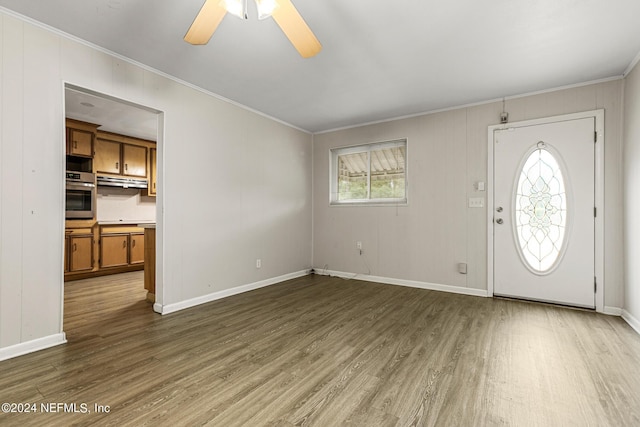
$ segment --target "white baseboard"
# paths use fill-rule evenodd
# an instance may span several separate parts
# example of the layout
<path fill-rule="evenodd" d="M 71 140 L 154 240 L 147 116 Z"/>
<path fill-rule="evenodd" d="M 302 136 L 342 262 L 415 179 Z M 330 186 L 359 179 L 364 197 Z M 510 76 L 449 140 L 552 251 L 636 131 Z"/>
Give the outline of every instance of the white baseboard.
<path fill-rule="evenodd" d="M 485 290 L 438 284 L 400 279 L 391 278 L 361 274 L 357 274 L 323 269 L 314 269 L 315 274 L 335 276 L 343 278 L 360 280 L 386 284 L 404 286 L 428 290 L 432 290 L 459 294 L 482 297 L 488 297 L 488 292 Z"/>
<path fill-rule="evenodd" d="M 615 307 L 605 306 L 603 311 L 602 313 L 607 315 L 616 316 L 621 316 L 623 311 L 621 308 L 617 307 Z"/>
<path fill-rule="evenodd" d="M 0 349 L 0 361 L 9 359 L 48 348 L 62 344 L 67 343 L 65 332 L 40 338 L 6 347 Z"/>
<path fill-rule="evenodd" d="M 209 302 L 268 286 L 288 280 L 304 276 L 310 273 L 308 269 L 256 282 L 224 290 L 178 302 L 164 305 L 155 302 L 153 307 L 154 311 L 164 315 Z"/>
<path fill-rule="evenodd" d="M 637 319 L 626 310 L 622 310 L 622 317 L 636 332 L 640 334 L 640 321 Z"/>

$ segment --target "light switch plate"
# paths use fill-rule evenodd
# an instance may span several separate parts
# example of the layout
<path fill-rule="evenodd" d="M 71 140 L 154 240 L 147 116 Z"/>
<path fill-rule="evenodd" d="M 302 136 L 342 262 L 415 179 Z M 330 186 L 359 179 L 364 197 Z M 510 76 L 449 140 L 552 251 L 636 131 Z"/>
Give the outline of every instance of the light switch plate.
<path fill-rule="evenodd" d="M 484 206 L 484 198 L 469 198 L 468 203 L 468 207 L 471 208 L 483 208 Z"/>

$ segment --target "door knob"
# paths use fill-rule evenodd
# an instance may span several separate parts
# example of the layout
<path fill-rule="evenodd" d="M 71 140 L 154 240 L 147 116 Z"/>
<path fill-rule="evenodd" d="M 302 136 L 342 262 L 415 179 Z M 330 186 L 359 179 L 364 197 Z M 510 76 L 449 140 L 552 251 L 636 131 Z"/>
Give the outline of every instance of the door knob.
<path fill-rule="evenodd" d="M 497 207 L 496 211 L 498 212 L 502 212 L 503 210 L 504 209 L 500 206 L 501 207 Z"/>
<path fill-rule="evenodd" d="M 503 224 L 503 220 L 502 218 L 498 218 L 496 221 L 497 224 Z"/>

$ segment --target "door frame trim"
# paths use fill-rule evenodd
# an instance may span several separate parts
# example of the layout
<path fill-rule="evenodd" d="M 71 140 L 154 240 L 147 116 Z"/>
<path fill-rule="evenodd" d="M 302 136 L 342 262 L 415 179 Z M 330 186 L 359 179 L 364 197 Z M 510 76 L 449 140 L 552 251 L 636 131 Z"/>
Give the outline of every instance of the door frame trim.
<path fill-rule="evenodd" d="M 604 292 L 605 288 L 604 263 L 604 219 L 605 215 L 604 194 L 605 187 L 604 178 L 604 148 L 605 140 L 604 117 L 604 109 L 588 111 L 496 125 L 489 125 L 488 130 L 488 161 L 487 176 L 488 180 L 487 191 L 487 295 L 493 297 L 494 291 L 494 160 L 495 131 L 499 130 L 559 122 L 593 117 L 595 121 L 595 130 L 597 134 L 597 143 L 595 143 L 595 174 L 594 197 L 597 213 L 595 218 L 594 243 L 595 278 L 597 283 L 595 295 L 595 308 L 597 312 L 604 312 Z"/>

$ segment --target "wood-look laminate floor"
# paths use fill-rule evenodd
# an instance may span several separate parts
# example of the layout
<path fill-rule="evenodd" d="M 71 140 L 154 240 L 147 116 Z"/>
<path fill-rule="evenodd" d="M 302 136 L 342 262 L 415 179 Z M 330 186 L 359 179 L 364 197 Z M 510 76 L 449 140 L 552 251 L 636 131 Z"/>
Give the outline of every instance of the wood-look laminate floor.
<path fill-rule="evenodd" d="M 115 276 L 67 283 L 64 324 L 69 343 L 0 363 L 0 402 L 36 403 L 39 413 L 0 414 L 0 425 L 29 426 L 33 425 L 276 426 L 435 426 L 474 426 L 497 425 L 520 426 L 640 426 L 640 338 L 623 320 L 590 312 L 522 302 L 481 298 L 312 275 L 165 316 L 153 313 L 143 291 L 141 271 Z M 79 412 L 85 403 L 90 413 L 41 413 L 40 403 L 75 403 Z M 95 403 L 109 408 L 110 413 L 95 413 Z"/>

